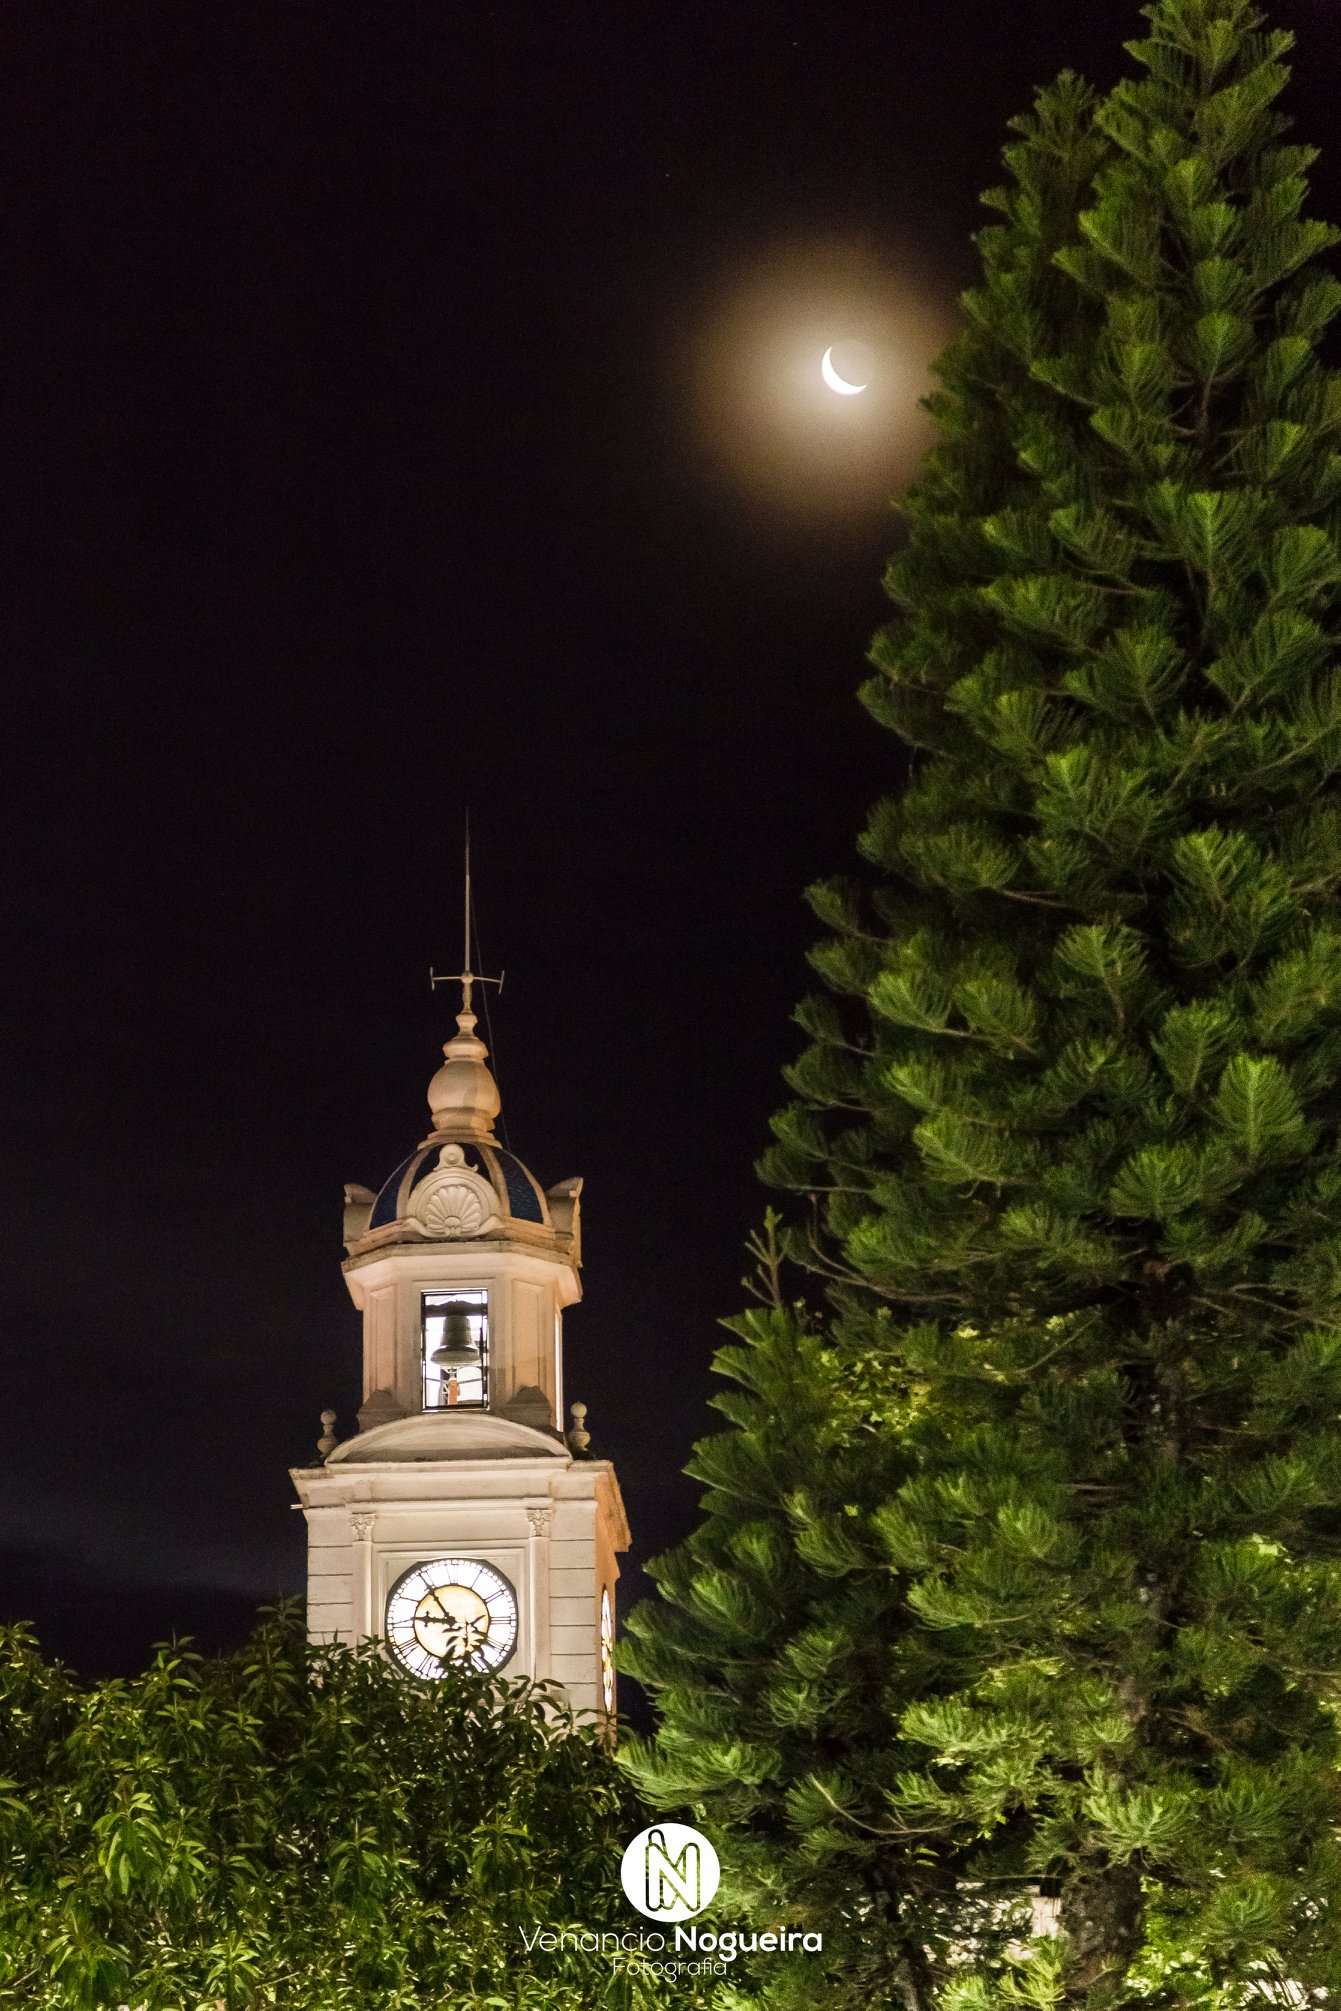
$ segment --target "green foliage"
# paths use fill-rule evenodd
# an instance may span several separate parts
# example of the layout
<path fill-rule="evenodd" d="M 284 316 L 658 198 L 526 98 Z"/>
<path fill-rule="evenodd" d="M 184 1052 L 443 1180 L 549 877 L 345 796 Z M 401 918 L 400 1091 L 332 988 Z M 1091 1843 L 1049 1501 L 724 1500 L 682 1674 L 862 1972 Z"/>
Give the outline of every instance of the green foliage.
<path fill-rule="evenodd" d="M 208 1661 L 181 1647 L 161 1650 L 143 1677 L 84 1687 L 41 1657 L 25 1628 L 0 1633 L 0 2004 L 30 2011 L 217 2011 L 334 2011 L 419 2006 L 571 2007 L 655 2003 L 597 1953 L 525 1951 L 522 1929 L 628 1927 L 618 1876 L 620 1852 L 645 1819 L 604 1748 L 535 1686 L 493 1684 L 469 1674 L 432 1686 L 404 1680 L 375 1648 L 308 1650 L 299 1614 L 284 1610 L 264 1620 L 247 1649 Z"/>
<path fill-rule="evenodd" d="M 1341 1400 L 1341 944 L 1334 909 L 1341 878 L 1341 384 L 1320 351 L 1341 287 L 1318 263 L 1339 233 L 1306 217 L 1309 150 L 1285 142 L 1289 43 L 1248 0 L 1154 0 L 1128 76 L 1101 102 L 1066 75 L 1016 124 L 963 335 L 941 362 L 937 444 L 902 508 L 904 539 L 886 578 L 898 614 L 874 641 L 865 704 L 915 755 L 859 841 L 873 884 L 815 889 L 824 997 L 797 1015 L 808 1038 L 763 1174 L 806 1199 L 785 1248 L 828 1289 L 823 1319 L 776 1304 L 740 1325 L 771 1392 L 697 1456 L 710 1487 L 703 1529 L 662 1570 L 663 1606 L 638 1618 L 636 1661 L 665 1710 L 656 1744 L 629 1757 L 645 1792 L 736 1824 L 772 1905 L 832 1908 L 876 1967 L 847 1993 L 907 2005 L 1236 2006 L 1340 1990 Z M 704 1566 L 749 1583 L 732 1546 L 747 1519 L 771 1568 L 724 1629 L 698 1582 Z M 1040 1886 L 1056 1898 L 1060 1934 L 1040 1945 L 1006 1919 L 1008 1897 Z"/>
<path fill-rule="evenodd" d="M 768 2004 L 856 2001 L 887 1980 L 889 1962 L 921 1961 L 916 1936 L 945 1934 L 928 1902 L 945 1894 L 944 1876 L 921 1866 L 915 1838 L 891 1845 L 885 1798 L 912 1746 L 890 1748 L 883 1690 L 892 1668 L 898 1590 L 881 1567 L 878 1533 L 861 1503 L 877 1474 L 892 1489 L 904 1469 L 891 1428 L 907 1411 L 902 1384 L 875 1360 L 851 1361 L 821 1341 L 798 1310 L 778 1303 L 774 1217 L 754 1250 L 762 1260 L 766 1303 L 727 1323 L 735 1338 L 715 1359 L 727 1387 L 714 1401 L 733 1428 L 697 1447 L 689 1470 L 705 1484 L 705 1523 L 686 1547 L 652 1567 L 664 1600 L 634 1609 L 620 1653 L 621 1665 L 658 1694 L 663 1726 L 655 1740 L 625 1740 L 617 1759 L 653 1806 L 686 1808 L 731 1844 L 723 1850 L 723 1908 L 757 1924 L 823 1932 L 825 1956 L 761 1975 L 754 1984 Z M 831 1763 L 836 1754 L 852 1758 L 850 1771 Z"/>

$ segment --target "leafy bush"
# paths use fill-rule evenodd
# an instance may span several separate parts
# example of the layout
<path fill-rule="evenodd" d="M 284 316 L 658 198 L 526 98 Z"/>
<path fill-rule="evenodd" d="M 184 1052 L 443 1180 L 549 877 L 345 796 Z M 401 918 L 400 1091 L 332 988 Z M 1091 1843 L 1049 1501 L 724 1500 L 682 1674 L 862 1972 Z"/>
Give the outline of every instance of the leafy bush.
<path fill-rule="evenodd" d="M 646 1819 L 594 1731 L 574 1724 L 543 1686 L 470 1677 L 424 1686 L 402 1678 L 373 1647 L 309 1649 L 298 1610 L 267 1613 L 249 1644 L 233 1656 L 208 1660 L 181 1644 L 160 1649 L 144 1675 L 87 1686 L 41 1656 L 28 1627 L 0 1629 L 0 2005 L 32 2011 L 247 2011 L 267 2005 L 290 2011 L 384 2011 L 477 2005 L 516 2011 L 585 2011 L 595 2003 L 636 2011 L 652 1981 L 617 1974 L 599 1952 L 526 1950 L 521 1930 L 629 1928 L 617 1867 L 624 1845 Z"/>

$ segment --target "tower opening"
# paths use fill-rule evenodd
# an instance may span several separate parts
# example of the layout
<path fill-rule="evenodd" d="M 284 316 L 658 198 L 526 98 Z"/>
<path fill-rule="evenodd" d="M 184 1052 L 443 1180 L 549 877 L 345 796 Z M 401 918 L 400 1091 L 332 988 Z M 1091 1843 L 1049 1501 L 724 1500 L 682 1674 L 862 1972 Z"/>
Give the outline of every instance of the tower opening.
<path fill-rule="evenodd" d="M 425 1291 L 422 1296 L 421 1345 L 424 1411 L 448 1408 L 487 1408 L 489 1388 L 488 1294 L 485 1289 Z"/>

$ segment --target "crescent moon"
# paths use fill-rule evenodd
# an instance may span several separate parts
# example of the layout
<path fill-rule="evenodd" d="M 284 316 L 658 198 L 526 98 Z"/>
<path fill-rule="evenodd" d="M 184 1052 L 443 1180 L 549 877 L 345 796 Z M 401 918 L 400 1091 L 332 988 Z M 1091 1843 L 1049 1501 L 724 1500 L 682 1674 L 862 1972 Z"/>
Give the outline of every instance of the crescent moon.
<path fill-rule="evenodd" d="M 824 381 L 831 390 L 840 395 L 849 396 L 857 395 L 867 388 L 866 384 L 853 384 L 841 377 L 834 366 L 832 360 L 833 349 L 831 345 L 825 352 L 821 360 L 821 373 Z"/>

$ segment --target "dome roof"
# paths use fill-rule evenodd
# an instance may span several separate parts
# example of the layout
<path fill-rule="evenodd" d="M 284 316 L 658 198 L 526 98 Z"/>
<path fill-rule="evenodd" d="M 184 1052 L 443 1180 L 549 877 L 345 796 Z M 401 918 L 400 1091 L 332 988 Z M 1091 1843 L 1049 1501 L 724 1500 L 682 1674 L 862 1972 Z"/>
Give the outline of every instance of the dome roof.
<path fill-rule="evenodd" d="M 487 1048 L 476 1035 L 469 988 L 476 980 L 466 973 L 457 1035 L 443 1046 L 444 1061 L 429 1086 L 428 1099 L 433 1117 L 433 1131 L 392 1173 L 374 1197 L 368 1189 L 346 1189 L 345 1243 L 350 1255 L 365 1255 L 378 1245 L 487 1239 L 520 1231 L 520 1241 L 560 1252 L 575 1267 L 580 1264 L 579 1179 L 557 1183 L 548 1197 L 524 1163 L 497 1141 L 492 1128 L 500 1109 L 499 1090 L 487 1064 Z"/>
<path fill-rule="evenodd" d="M 546 1227 L 552 1226 L 547 1200 L 535 1178 L 516 1156 L 493 1141 L 449 1142 L 435 1137 L 412 1153 L 386 1180 L 374 1201 L 367 1225 L 368 1234 L 410 1217 L 415 1190 L 432 1175 L 458 1166 L 483 1179 L 493 1189 L 499 1217 Z"/>

